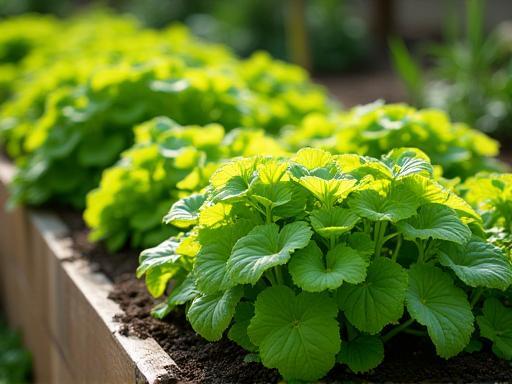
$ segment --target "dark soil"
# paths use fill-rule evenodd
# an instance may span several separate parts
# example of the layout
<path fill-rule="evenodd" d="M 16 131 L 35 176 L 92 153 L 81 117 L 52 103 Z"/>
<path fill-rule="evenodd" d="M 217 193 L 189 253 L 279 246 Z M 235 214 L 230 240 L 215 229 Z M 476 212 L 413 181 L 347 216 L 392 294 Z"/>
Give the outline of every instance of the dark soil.
<path fill-rule="evenodd" d="M 155 339 L 177 364 L 181 368 L 177 375 L 181 383 L 210 383 L 215 384 L 246 383 L 277 383 L 281 379 L 276 371 L 267 369 L 256 363 L 246 363 L 242 360 L 246 353 L 236 345 L 225 339 L 215 343 L 209 343 L 196 334 L 187 323 L 183 312 L 177 311 L 172 313 L 163 321 L 152 318 L 149 313 L 155 302 L 147 292 L 143 282 L 136 279 L 133 274 L 136 267 L 137 252 L 126 250 L 111 256 L 104 247 L 92 245 L 87 241 L 87 232 L 79 216 L 75 214 L 60 214 L 71 228 L 76 251 L 93 262 L 97 267 L 113 280 L 115 285 L 110 297 L 120 305 L 124 313 L 118 316 L 122 333 L 144 338 L 151 337 Z M 437 357 L 431 343 L 426 340 L 404 334 L 396 337 L 386 347 L 386 358 L 378 368 L 367 374 L 357 375 L 350 372 L 343 366 L 337 365 L 328 375 L 323 383 L 372 382 L 411 383 L 424 382 L 433 383 L 444 382 L 467 383 L 512 383 L 512 363 L 496 358 L 487 344 L 480 353 L 464 353 L 447 361 Z"/>

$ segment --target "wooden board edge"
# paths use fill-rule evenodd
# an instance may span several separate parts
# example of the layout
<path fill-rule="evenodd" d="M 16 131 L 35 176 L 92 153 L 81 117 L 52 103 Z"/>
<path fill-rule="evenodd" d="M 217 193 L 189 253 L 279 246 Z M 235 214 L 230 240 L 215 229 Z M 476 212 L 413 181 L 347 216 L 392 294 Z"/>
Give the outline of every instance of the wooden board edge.
<path fill-rule="evenodd" d="M 32 210 L 27 210 L 27 214 L 31 223 L 38 231 L 61 266 L 91 306 L 97 313 L 103 324 L 107 328 L 120 349 L 133 364 L 135 369 L 135 383 L 165 384 L 176 382 L 176 374 L 179 370 L 177 365 L 155 340 L 151 338 L 146 339 L 124 336 L 118 332 L 120 325 L 114 320 L 114 316 L 123 312 L 118 304 L 108 298 L 108 293 L 112 291 L 113 286 L 106 276 L 96 271 L 83 259 L 73 260 L 72 240 L 68 235 L 69 231 L 66 225 L 55 214 L 46 211 Z M 0 155 L 0 184 L 7 188 L 15 173 L 14 165 Z"/>

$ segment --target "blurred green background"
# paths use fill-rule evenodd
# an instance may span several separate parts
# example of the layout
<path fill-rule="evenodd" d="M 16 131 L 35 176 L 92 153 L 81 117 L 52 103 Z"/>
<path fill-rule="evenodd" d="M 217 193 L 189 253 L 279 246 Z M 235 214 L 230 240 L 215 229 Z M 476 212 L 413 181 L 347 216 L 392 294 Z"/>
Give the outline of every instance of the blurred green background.
<path fill-rule="evenodd" d="M 225 43 L 243 57 L 257 50 L 265 50 L 271 53 L 274 57 L 287 60 L 293 60 L 289 48 L 293 26 L 304 24 L 308 34 L 307 62 L 301 63 L 317 71 L 335 71 L 352 69 L 364 63 L 368 52 L 367 30 L 364 21 L 352 12 L 350 1 L 330 0 L 285 1 L 265 0 L 239 0 L 235 2 L 228 0 L 209 1 L 205 0 L 113 0 L 100 2 L 88 1 L 53 0 L 0 0 L 0 16 L 4 16 L 29 12 L 51 13 L 61 16 L 66 16 L 87 5 L 102 5 L 135 15 L 146 26 L 159 28 L 175 21 L 183 22 L 197 35 L 214 42 Z M 293 11 L 299 4 L 298 13 Z"/>

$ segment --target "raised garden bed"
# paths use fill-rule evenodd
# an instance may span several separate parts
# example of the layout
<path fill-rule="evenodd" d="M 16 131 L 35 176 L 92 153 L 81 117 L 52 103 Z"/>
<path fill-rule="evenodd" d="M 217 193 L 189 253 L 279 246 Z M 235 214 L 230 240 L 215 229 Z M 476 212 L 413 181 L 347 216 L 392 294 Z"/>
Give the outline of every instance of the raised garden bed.
<path fill-rule="evenodd" d="M 113 317 L 121 312 L 119 306 L 107 297 L 114 287 L 105 275 L 94 270 L 86 260 L 75 257 L 67 228 L 55 214 L 19 208 L 9 212 L 5 209 L 8 193 L 6 187 L 13 173 L 13 168 L 3 159 L 0 163 L 0 261 L 1 300 L 11 326 L 21 329 L 25 343 L 33 355 L 36 382 L 67 383 L 87 382 L 160 383 L 174 382 L 176 365 L 153 338 L 140 339 L 126 336 L 119 332 L 120 325 Z"/>
<path fill-rule="evenodd" d="M 208 343 L 192 331 L 181 313 L 173 313 L 164 322 L 151 318 L 148 313 L 154 302 L 146 291 L 143 283 L 135 279 L 133 272 L 136 265 L 134 251 L 126 251 L 112 257 L 99 246 L 93 246 L 86 241 L 86 231 L 78 214 L 55 214 L 18 208 L 9 212 L 2 208 L 0 219 L 0 254 L 1 298 L 11 324 L 23 331 L 26 344 L 34 356 L 36 381 L 45 382 L 87 382 L 158 383 L 171 382 L 194 383 L 274 383 L 279 381 L 278 372 L 263 368 L 260 364 L 243 362 L 244 352 L 230 341 Z M 331 383 L 349 381 L 429 382 L 506 381 L 512 377 L 512 368 L 508 362 L 495 358 L 488 348 L 473 354 L 465 353 L 448 361 L 438 358 L 430 344 L 405 335 L 399 337 L 389 346 L 384 363 L 377 369 L 364 375 L 356 375 L 338 365 L 323 382 Z M 12 167 L 3 160 L 0 164 L 0 200 L 3 207 L 7 198 L 6 185 L 13 173 Z"/>

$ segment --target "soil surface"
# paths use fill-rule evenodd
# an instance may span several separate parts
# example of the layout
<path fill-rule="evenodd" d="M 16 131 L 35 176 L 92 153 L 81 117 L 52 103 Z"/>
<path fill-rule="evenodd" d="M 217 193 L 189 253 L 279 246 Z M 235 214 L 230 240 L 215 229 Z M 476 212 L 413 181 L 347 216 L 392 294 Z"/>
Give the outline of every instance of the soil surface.
<path fill-rule="evenodd" d="M 114 281 L 114 290 L 109 297 L 118 303 L 125 312 L 116 318 L 122 324 L 121 332 L 143 338 L 151 337 L 155 339 L 177 364 L 180 369 L 178 376 L 181 383 L 210 383 L 214 384 L 249 383 L 279 383 L 280 377 L 276 370 L 269 370 L 256 363 L 247 363 L 243 361 L 246 352 L 233 343 L 225 339 L 215 343 L 208 342 L 196 335 L 187 322 L 182 311 L 174 311 L 163 321 L 152 318 L 149 313 L 155 302 L 146 290 L 143 282 L 133 277 L 136 266 L 137 252 L 125 250 L 111 256 L 102 246 L 90 244 L 87 240 L 87 231 L 78 214 L 60 214 L 71 229 L 76 251 L 88 259 Z M 462 383 L 489 383 L 493 382 L 512 383 L 512 363 L 496 358 L 487 344 L 482 351 L 474 353 L 463 353 L 449 360 L 438 358 L 430 341 L 404 334 L 398 336 L 386 345 L 386 358 L 378 368 L 366 374 L 356 375 L 350 372 L 343 366 L 337 365 L 321 383 L 340 383 L 364 382 L 413 383 L 419 382 L 432 383 L 447 382 Z"/>

